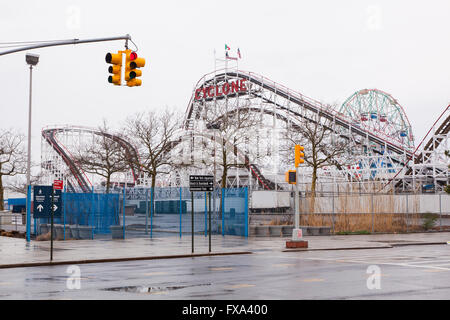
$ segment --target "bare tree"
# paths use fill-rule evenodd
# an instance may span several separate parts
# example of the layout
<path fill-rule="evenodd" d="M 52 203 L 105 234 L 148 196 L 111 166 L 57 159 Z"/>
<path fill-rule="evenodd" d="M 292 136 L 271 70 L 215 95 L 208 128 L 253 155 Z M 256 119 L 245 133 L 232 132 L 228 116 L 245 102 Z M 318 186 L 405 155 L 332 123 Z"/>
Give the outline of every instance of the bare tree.
<path fill-rule="evenodd" d="M 27 195 L 27 184 L 26 177 L 25 177 L 21 175 L 18 175 L 13 178 L 15 179 L 10 179 L 6 185 L 5 184 L 5 189 L 6 189 L 19 194 Z M 41 180 L 43 176 L 43 174 L 41 170 L 39 173 L 35 174 L 31 173 L 30 178 L 30 185 L 34 185 L 38 184 Z M 32 168 L 38 166 L 32 164 Z"/>
<path fill-rule="evenodd" d="M 24 136 L 21 134 L 12 131 L 2 130 L 0 132 L 0 210 L 4 210 L 4 192 L 3 177 L 12 176 L 19 174 L 26 174 L 26 161 L 27 163 L 26 153 L 23 146 Z"/>
<path fill-rule="evenodd" d="M 99 129 L 100 134 L 96 134 L 92 142 L 79 150 L 75 158 L 75 160 L 85 172 L 98 175 L 105 178 L 106 191 L 108 194 L 111 186 L 111 178 L 114 174 L 124 172 L 129 168 L 127 156 L 123 147 L 119 142 L 112 139 L 109 128 L 105 120 L 103 124 Z"/>
<path fill-rule="evenodd" d="M 249 137 L 254 129 L 259 123 L 261 117 L 247 108 L 237 108 L 228 112 L 218 103 L 215 107 L 212 103 L 208 108 L 207 112 L 204 116 L 204 120 L 207 124 L 208 129 L 218 130 L 217 136 L 214 134 L 215 143 L 208 145 L 213 148 L 212 153 L 214 157 L 218 155 L 217 165 L 221 168 L 222 175 L 221 180 L 221 187 L 226 189 L 227 183 L 228 172 L 230 168 L 248 167 L 246 160 L 238 161 L 238 150 L 242 150 L 244 145 L 249 143 Z"/>
<path fill-rule="evenodd" d="M 348 163 L 348 142 L 335 134 L 329 123 L 320 119 L 316 114 L 313 119 L 307 120 L 303 118 L 300 122 L 296 124 L 291 122 L 289 127 L 285 131 L 283 135 L 285 143 L 282 148 L 284 157 L 290 164 L 294 163 L 294 146 L 298 144 L 305 146 L 304 157 L 305 163 L 312 168 L 311 191 L 312 196 L 314 196 L 318 177 L 318 169 L 328 166 L 335 166 L 339 169 Z"/>
<path fill-rule="evenodd" d="M 143 113 L 137 113 L 127 118 L 124 130 L 133 141 L 138 150 L 139 155 L 139 159 L 135 159 L 137 165 L 140 169 L 141 173 L 148 175 L 151 179 L 151 187 L 154 188 L 158 174 L 167 173 L 172 162 L 169 156 L 169 152 L 172 147 L 176 131 L 180 128 L 181 118 L 176 112 L 166 109 L 163 113 L 158 113 L 151 111 Z"/>

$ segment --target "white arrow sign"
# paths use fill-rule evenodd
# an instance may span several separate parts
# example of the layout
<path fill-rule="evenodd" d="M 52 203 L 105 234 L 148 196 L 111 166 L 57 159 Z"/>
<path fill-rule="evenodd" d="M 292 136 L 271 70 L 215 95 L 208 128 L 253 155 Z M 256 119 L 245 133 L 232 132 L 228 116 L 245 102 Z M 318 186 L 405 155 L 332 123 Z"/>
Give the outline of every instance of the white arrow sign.
<path fill-rule="evenodd" d="M 42 205 L 38 205 L 37 208 L 37 209 L 40 213 L 44 208 Z"/>
<path fill-rule="evenodd" d="M 54 203 L 53 207 L 53 211 L 56 211 L 58 208 Z"/>

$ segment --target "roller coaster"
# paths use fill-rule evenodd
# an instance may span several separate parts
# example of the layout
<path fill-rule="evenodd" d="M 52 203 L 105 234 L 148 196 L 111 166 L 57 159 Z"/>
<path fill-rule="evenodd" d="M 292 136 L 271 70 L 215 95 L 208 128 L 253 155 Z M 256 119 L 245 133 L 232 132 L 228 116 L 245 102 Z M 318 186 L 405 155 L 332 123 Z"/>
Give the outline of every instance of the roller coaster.
<path fill-rule="evenodd" d="M 449 182 L 448 159 L 444 154 L 448 147 L 448 132 L 450 128 L 449 106 L 445 109 L 421 143 L 422 149 L 415 148 L 412 127 L 402 106 L 389 93 L 376 89 L 362 89 L 350 96 L 339 108 L 322 103 L 255 73 L 229 68 L 224 68 L 205 75 L 196 84 L 186 110 L 183 124 L 166 155 L 183 162 L 182 169 L 176 169 L 166 179 L 172 179 L 174 184 L 182 184 L 183 176 L 196 171 L 210 173 L 211 159 L 210 149 L 214 147 L 214 162 L 216 158 L 215 148 L 219 146 L 228 149 L 237 168 L 227 177 L 226 186 L 248 185 L 254 188 L 273 190 L 284 189 L 283 172 L 290 167 L 281 161 L 278 149 L 283 138 L 282 131 L 296 130 L 306 122 L 313 123 L 332 132 L 332 139 L 341 139 L 347 146 L 352 160 L 350 165 L 340 165 L 325 167 L 320 173 L 322 177 L 331 177 L 336 181 L 386 181 L 398 190 L 417 190 L 431 183 L 436 191 L 441 189 Z M 93 129 L 76 126 L 67 126 L 42 129 L 43 146 L 42 167 L 49 179 L 57 178 L 66 180 L 69 188 L 79 188 L 84 192 L 89 192 L 94 184 L 73 157 L 74 141 L 81 141 L 80 136 L 103 136 L 120 144 L 130 159 L 139 159 L 138 151 L 125 137 Z M 260 121 L 249 130 L 240 144 L 219 130 L 227 119 L 235 117 L 241 113 L 254 114 Z M 146 184 L 138 167 L 132 166 L 126 176 L 119 179 L 133 185 Z"/>

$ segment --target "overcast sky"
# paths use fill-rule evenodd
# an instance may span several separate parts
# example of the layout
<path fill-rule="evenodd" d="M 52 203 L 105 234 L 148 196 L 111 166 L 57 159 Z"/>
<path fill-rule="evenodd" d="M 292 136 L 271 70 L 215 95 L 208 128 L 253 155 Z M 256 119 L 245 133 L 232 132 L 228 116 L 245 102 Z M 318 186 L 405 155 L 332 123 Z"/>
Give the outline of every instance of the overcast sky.
<path fill-rule="evenodd" d="M 18 41 L 108 37 L 129 34 L 138 46 L 138 54 L 146 59 L 146 65 L 143 69 L 143 86 L 133 88 L 113 86 L 107 82 L 107 65 L 104 59 L 106 53 L 123 49 L 124 41 L 46 48 L 31 51 L 40 55 L 40 62 L 33 72 L 33 159 L 38 162 L 40 155 L 40 129 L 48 125 L 72 125 L 98 126 L 105 119 L 118 128 L 126 116 L 137 111 L 159 110 L 167 106 L 184 112 L 195 84 L 203 75 L 214 69 L 214 49 L 222 55 L 225 42 L 234 51 L 238 46 L 242 54 L 240 69 L 258 73 L 318 100 L 328 103 L 341 103 L 358 89 L 377 88 L 392 94 L 405 109 L 411 123 L 417 144 L 450 101 L 450 0 L 414 1 L 344 1 L 282 1 L 166 1 L 75 1 L 30 1 L 3 1 L 0 5 L 0 42 Z M 28 108 L 29 70 L 25 62 L 25 51 L 0 57 L 0 128 L 17 128 L 26 135 Z"/>

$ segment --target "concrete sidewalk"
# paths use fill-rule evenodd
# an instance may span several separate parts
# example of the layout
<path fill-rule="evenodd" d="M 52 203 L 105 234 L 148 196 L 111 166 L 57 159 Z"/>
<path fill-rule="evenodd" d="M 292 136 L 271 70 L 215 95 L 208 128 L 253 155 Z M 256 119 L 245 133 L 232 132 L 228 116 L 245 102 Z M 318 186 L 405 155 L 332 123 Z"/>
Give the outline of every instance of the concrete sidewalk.
<path fill-rule="evenodd" d="M 265 251 L 281 252 L 285 251 L 340 250 L 389 248 L 402 245 L 444 244 L 450 241 L 450 232 L 440 233 L 388 234 L 370 235 L 315 236 L 304 237 L 309 243 L 309 249 L 285 249 L 285 243 L 288 238 L 259 237 L 253 238 L 213 235 L 212 240 L 212 254 L 247 254 Z M 153 239 L 147 238 L 134 238 L 123 240 L 80 240 L 54 241 L 53 262 L 57 264 L 68 264 L 116 261 L 173 258 L 185 258 L 194 257 L 191 253 L 191 237 L 187 235 L 181 238 L 177 236 L 169 236 L 159 237 L 155 235 Z M 28 243 L 23 239 L 0 237 L 0 268 L 19 267 L 41 265 L 50 262 L 50 241 L 32 241 Z M 200 256 L 208 255 L 208 238 L 203 236 L 195 236 L 195 255 Z"/>

